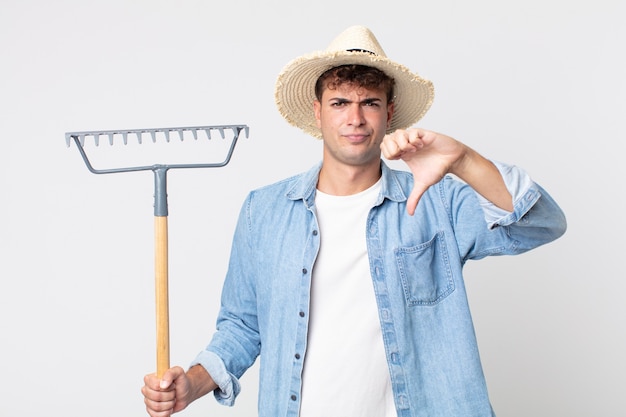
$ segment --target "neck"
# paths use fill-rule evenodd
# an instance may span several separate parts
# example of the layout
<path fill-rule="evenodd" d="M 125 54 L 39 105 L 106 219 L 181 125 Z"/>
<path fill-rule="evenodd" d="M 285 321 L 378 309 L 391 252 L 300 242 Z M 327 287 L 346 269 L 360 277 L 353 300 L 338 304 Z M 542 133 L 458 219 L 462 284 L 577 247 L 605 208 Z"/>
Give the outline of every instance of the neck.
<path fill-rule="evenodd" d="M 378 163 L 367 166 L 348 166 L 346 165 L 332 166 L 323 162 L 320 172 L 318 180 L 317 188 L 326 194 L 342 196 L 355 194 L 365 190 L 374 185 L 380 179 L 381 173 L 380 161 L 376 161 Z"/>

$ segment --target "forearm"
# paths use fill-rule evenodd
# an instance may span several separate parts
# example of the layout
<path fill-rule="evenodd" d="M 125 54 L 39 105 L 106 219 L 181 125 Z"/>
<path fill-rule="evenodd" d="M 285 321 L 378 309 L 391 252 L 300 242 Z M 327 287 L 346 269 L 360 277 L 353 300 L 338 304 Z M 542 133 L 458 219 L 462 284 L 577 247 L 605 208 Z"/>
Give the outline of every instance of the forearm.
<path fill-rule="evenodd" d="M 457 176 L 473 188 L 479 194 L 500 208 L 510 212 L 513 211 L 513 203 L 512 198 L 498 169 L 491 161 L 485 158 L 475 151 L 468 147 L 464 155 L 451 169 L 451 173 Z"/>
<path fill-rule="evenodd" d="M 211 376 L 202 365 L 194 365 L 186 372 L 189 382 L 189 401 L 190 403 L 203 396 L 213 391 L 218 387 Z"/>

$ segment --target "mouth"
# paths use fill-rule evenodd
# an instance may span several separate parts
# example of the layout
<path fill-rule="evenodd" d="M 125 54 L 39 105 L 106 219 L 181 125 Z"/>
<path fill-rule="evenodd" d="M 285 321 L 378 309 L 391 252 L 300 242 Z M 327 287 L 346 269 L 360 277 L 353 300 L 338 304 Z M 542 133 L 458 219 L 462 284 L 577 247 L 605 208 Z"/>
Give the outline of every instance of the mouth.
<path fill-rule="evenodd" d="M 350 143 L 355 144 L 359 144 L 364 142 L 368 140 L 370 136 L 369 134 L 361 133 L 353 133 L 351 134 L 344 134 L 343 137 Z"/>

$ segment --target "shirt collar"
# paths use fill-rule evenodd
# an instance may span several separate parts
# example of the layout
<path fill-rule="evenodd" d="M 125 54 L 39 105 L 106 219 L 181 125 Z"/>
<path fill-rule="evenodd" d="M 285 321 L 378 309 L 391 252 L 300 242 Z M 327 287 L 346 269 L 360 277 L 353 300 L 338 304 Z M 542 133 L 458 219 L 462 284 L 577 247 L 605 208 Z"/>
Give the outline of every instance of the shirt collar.
<path fill-rule="evenodd" d="M 314 205 L 315 192 L 320 170 L 323 162 L 319 162 L 309 170 L 300 175 L 295 183 L 287 192 L 286 197 L 292 200 L 298 200 L 302 199 L 309 208 Z M 394 170 L 390 168 L 381 160 L 382 182 L 380 195 L 375 204 L 380 205 L 385 198 L 397 202 L 403 202 L 408 199 L 402 188 Z"/>

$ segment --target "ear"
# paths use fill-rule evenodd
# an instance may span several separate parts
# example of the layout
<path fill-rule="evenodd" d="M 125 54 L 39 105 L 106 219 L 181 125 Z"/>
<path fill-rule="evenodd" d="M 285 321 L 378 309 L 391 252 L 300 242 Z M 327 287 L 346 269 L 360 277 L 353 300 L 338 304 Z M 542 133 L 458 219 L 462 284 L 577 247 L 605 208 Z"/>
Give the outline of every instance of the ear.
<path fill-rule="evenodd" d="M 389 105 L 388 106 L 387 111 L 388 111 L 387 116 L 387 128 L 391 127 L 390 126 L 394 111 L 395 108 L 394 105 L 396 103 L 392 102 L 387 104 Z"/>
<path fill-rule="evenodd" d="M 316 124 L 318 128 L 321 128 L 321 104 L 319 100 L 315 100 L 313 103 L 314 109 L 315 118 L 316 120 Z"/>

